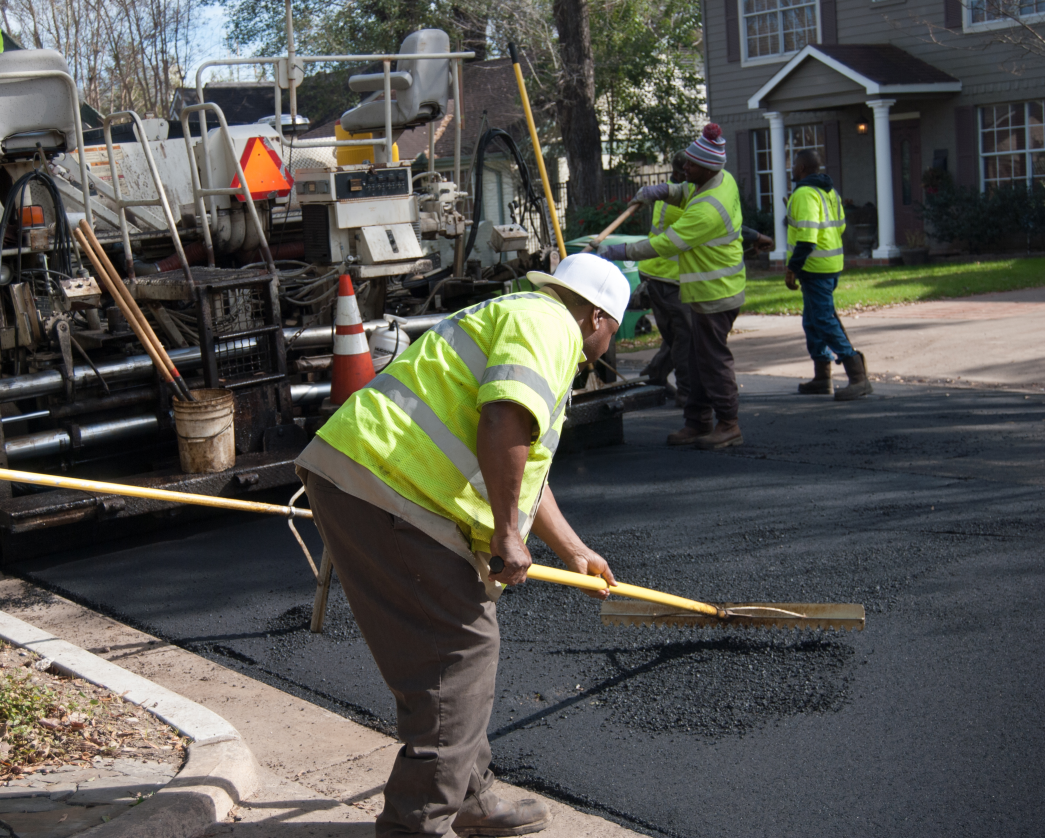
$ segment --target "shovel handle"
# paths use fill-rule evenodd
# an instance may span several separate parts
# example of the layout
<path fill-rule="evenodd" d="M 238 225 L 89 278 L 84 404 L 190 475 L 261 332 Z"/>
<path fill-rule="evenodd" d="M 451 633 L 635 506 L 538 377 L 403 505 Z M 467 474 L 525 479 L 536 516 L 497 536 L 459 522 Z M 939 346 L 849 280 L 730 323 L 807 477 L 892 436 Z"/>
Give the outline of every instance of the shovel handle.
<path fill-rule="evenodd" d="M 589 242 L 581 252 L 591 252 L 620 226 L 633 215 L 640 205 L 638 204 L 632 204 L 598 235 Z"/>

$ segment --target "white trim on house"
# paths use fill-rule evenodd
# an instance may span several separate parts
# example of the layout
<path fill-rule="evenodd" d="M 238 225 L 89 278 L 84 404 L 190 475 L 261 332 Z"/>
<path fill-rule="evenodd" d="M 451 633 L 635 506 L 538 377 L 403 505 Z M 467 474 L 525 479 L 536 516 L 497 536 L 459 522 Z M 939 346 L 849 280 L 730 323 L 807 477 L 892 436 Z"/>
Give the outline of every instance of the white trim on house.
<path fill-rule="evenodd" d="M 1021 15 L 1016 19 L 1007 17 L 975 23 L 971 20 L 972 10 L 968 0 L 963 0 L 962 5 L 963 33 L 975 33 L 1021 26 L 1025 24 L 1030 25 L 1045 22 L 1045 12 L 1037 12 L 1026 15 Z"/>
<path fill-rule="evenodd" d="M 748 108 L 754 110 L 762 108 L 761 102 L 803 62 L 808 58 L 813 58 L 864 88 L 868 96 L 884 96 L 903 94 L 960 92 L 962 88 L 962 81 L 915 84 L 881 84 L 866 77 L 839 61 L 820 51 L 818 45 L 810 44 L 794 55 L 783 68 L 779 71 L 748 100 Z"/>
<path fill-rule="evenodd" d="M 752 58 L 748 58 L 748 42 L 745 23 L 744 0 L 735 0 L 738 10 L 738 24 L 741 53 L 741 67 L 761 66 L 788 61 L 790 57 L 799 54 L 795 52 L 777 53 Z M 816 18 L 816 43 L 821 42 L 822 38 L 820 0 L 813 0 Z"/>

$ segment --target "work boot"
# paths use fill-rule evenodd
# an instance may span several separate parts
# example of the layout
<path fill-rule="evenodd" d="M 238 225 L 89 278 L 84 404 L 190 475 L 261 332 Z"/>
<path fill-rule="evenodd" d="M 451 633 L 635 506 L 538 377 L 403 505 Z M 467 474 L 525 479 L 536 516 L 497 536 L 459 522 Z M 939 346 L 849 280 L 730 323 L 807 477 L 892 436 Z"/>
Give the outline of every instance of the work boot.
<path fill-rule="evenodd" d="M 738 421 L 725 422 L 720 420 L 712 432 L 695 440 L 694 447 L 700 450 L 718 450 L 728 447 L 741 445 L 743 440 Z"/>
<path fill-rule="evenodd" d="M 691 445 L 700 437 L 709 435 L 713 429 L 713 412 L 711 408 L 700 413 L 697 427 L 685 427 L 679 431 L 668 435 L 667 444 L 673 446 Z"/>
<path fill-rule="evenodd" d="M 863 353 L 857 352 L 853 355 L 841 359 L 849 380 L 848 386 L 835 391 L 834 396 L 835 400 L 854 400 L 872 393 L 873 389 L 870 381 L 867 376 L 865 359 Z"/>
<path fill-rule="evenodd" d="M 514 802 L 502 799 L 487 791 L 481 798 L 473 794 L 466 798 L 453 823 L 453 830 L 460 836 L 515 836 L 531 834 L 544 829 L 552 820 L 548 805 L 535 799 L 529 798 Z"/>
<path fill-rule="evenodd" d="M 798 384 L 798 393 L 803 394 L 812 394 L 831 395 L 834 391 L 832 379 L 832 362 L 828 359 L 814 359 L 814 376 L 811 381 Z"/>

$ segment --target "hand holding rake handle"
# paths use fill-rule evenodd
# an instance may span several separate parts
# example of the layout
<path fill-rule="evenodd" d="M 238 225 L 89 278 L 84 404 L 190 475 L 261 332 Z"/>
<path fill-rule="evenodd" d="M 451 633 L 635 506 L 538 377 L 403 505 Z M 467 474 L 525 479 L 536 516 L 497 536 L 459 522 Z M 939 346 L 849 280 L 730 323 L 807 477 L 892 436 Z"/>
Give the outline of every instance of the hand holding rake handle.
<path fill-rule="evenodd" d="M 609 236 L 620 226 L 633 215 L 635 211 L 639 208 L 640 204 L 632 204 L 599 234 L 588 243 L 581 252 L 592 252 Z"/>
<path fill-rule="evenodd" d="M 624 583 L 619 583 L 610 590 L 614 594 L 664 605 L 683 611 L 697 612 L 712 617 L 726 618 L 730 615 L 727 611 L 712 605 Z M 586 575 L 532 563 L 527 572 L 528 578 L 588 590 L 599 591 L 607 589 L 608 583 L 600 577 Z M 503 558 L 494 555 L 490 560 L 490 568 L 493 573 L 500 573 L 504 568 Z"/>

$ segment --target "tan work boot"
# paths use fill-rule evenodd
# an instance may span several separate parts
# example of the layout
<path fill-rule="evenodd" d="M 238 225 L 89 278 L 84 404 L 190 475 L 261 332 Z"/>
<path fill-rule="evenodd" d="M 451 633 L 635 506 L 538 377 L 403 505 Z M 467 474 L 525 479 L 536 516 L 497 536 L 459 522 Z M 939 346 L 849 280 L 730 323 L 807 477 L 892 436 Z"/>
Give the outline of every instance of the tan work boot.
<path fill-rule="evenodd" d="M 865 359 L 863 353 L 857 351 L 854 355 L 841 359 L 849 380 L 848 386 L 835 391 L 834 396 L 835 400 L 854 400 L 872 393 L 873 389 L 870 381 L 867 376 Z"/>
<path fill-rule="evenodd" d="M 737 421 L 727 422 L 719 421 L 712 432 L 695 440 L 694 447 L 700 450 L 717 450 L 733 446 L 737 446 L 743 444 L 743 438 Z"/>
<path fill-rule="evenodd" d="M 695 442 L 698 437 L 706 436 L 712 432 L 713 428 L 713 411 L 710 409 L 702 412 L 699 418 L 697 427 L 685 427 L 679 431 L 668 435 L 667 440 L 667 444 L 672 446 L 691 445 Z"/>
<path fill-rule="evenodd" d="M 453 823 L 453 830 L 460 836 L 518 836 L 537 832 L 545 828 L 553 819 L 546 803 L 530 798 L 512 802 L 498 797 L 487 791 L 480 800 L 476 794 L 466 798 Z"/>

